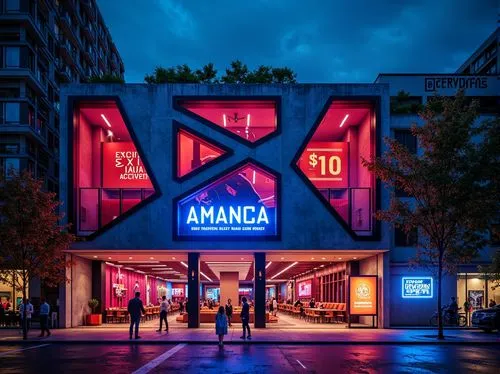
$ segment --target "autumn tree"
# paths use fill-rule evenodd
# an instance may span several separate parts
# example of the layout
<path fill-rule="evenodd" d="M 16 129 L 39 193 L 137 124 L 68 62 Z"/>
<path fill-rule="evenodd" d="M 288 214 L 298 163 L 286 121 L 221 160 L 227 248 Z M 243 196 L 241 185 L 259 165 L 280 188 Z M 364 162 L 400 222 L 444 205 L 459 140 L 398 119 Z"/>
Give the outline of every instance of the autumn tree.
<path fill-rule="evenodd" d="M 483 273 L 485 277 L 490 283 L 491 289 L 493 290 L 500 287 L 500 250 L 497 250 L 492 257 L 492 263 L 488 266 L 481 266 L 478 268 L 479 272 Z"/>
<path fill-rule="evenodd" d="M 19 174 L 9 171 L 9 177 L 0 182 L 0 270 L 0 281 L 10 285 L 22 293 L 23 301 L 27 298 L 27 288 L 32 280 L 38 278 L 45 284 L 49 286 L 55 286 L 66 281 L 66 268 L 70 265 L 66 260 L 63 252 L 75 238 L 66 231 L 67 227 L 59 223 L 63 215 L 57 212 L 60 205 L 54 193 L 42 191 L 42 182 L 34 178 L 28 171 Z M 27 331 L 26 308 L 24 308 L 23 325 L 23 339 L 27 339 Z"/>
<path fill-rule="evenodd" d="M 422 126 L 412 125 L 411 132 L 416 138 L 421 151 L 414 155 L 403 145 L 392 139 L 386 138 L 387 151 L 381 157 L 370 160 L 363 160 L 363 164 L 388 186 L 405 191 L 412 199 L 401 200 L 393 195 L 388 209 L 376 212 L 376 218 L 391 223 L 408 234 L 417 228 L 419 237 L 414 263 L 426 267 L 434 273 L 437 279 L 437 308 L 442 311 L 442 278 L 444 273 L 455 273 L 457 265 L 470 262 L 488 242 L 488 230 L 493 220 L 499 216 L 500 208 L 498 183 L 500 172 L 500 146 L 499 142 L 500 128 L 498 119 L 478 123 L 478 102 L 469 103 L 462 91 L 453 98 L 436 97 L 427 104 L 419 114 L 423 122 Z M 438 312 L 438 339 L 444 339 L 442 314 Z"/>
<path fill-rule="evenodd" d="M 291 83 L 296 83 L 296 74 L 288 67 L 278 68 L 261 65 L 251 72 L 247 65 L 238 60 L 231 62 L 230 67 L 225 70 L 225 74 L 218 78 L 218 72 L 215 68 L 213 63 L 208 64 L 199 69 L 194 70 L 186 64 L 168 68 L 160 67 L 156 67 L 153 74 L 145 76 L 144 81 L 149 84 L 170 83 L 201 83 L 214 84 L 218 83 L 237 84 L 244 84 L 259 83 L 263 84 L 276 83 L 286 84 Z"/>

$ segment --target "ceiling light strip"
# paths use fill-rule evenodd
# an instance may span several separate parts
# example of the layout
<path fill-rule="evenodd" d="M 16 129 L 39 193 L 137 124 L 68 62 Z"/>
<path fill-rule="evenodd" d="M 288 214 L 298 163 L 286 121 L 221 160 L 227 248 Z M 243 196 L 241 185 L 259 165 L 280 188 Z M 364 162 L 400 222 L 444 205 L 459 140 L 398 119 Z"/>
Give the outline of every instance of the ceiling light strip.
<path fill-rule="evenodd" d="M 270 278 L 271 280 L 275 278 L 291 268 L 299 263 L 300 262 L 295 262 L 293 263 L 282 270 L 276 274 L 272 277 Z"/>

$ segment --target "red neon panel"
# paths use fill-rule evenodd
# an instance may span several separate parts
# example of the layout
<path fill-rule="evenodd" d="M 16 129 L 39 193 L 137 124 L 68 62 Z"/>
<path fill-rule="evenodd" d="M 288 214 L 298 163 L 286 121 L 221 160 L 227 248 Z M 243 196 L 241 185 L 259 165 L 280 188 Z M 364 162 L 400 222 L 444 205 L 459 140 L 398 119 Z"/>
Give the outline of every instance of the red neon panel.
<path fill-rule="evenodd" d="M 276 102 L 272 100 L 181 100 L 179 105 L 196 115 L 251 143 L 255 142 L 277 130 L 277 113 Z"/>
<path fill-rule="evenodd" d="M 373 174 L 361 165 L 361 158 L 370 159 L 375 153 L 375 119 L 373 105 L 369 103 L 342 101 L 331 104 L 302 153 L 297 163 L 300 170 L 351 229 L 361 235 L 370 235 L 372 228 L 372 217 L 375 186 Z"/>
<path fill-rule="evenodd" d="M 206 165 L 213 161 L 222 155 L 226 153 L 225 151 L 203 139 L 202 139 L 187 131 L 180 128 L 177 134 L 177 177 L 183 177 L 204 165 Z"/>

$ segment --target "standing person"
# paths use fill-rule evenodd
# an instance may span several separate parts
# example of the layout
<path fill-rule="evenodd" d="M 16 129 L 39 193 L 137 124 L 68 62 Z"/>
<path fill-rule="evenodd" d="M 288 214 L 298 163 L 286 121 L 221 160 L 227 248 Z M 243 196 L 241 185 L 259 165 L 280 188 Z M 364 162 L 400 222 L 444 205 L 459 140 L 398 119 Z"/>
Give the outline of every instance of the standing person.
<path fill-rule="evenodd" d="M 20 315 L 20 319 L 21 325 L 20 323 L 21 330 L 23 329 L 24 315 L 24 310 L 26 307 L 26 321 L 27 331 L 29 331 L 31 323 L 31 321 L 33 310 L 33 306 L 30 302 L 29 299 L 24 299 L 24 302 L 20 304 L 19 309 Z"/>
<path fill-rule="evenodd" d="M 160 324 L 159 328 L 156 332 L 161 332 L 162 328 L 162 323 L 164 320 L 165 324 L 165 330 L 168 334 L 169 328 L 167 318 L 167 314 L 169 309 L 169 305 L 166 299 L 166 296 L 163 296 L 160 305 Z"/>
<path fill-rule="evenodd" d="M 309 306 L 310 308 L 314 308 L 315 306 L 315 301 L 313 297 L 310 301 Z"/>
<path fill-rule="evenodd" d="M 268 302 L 269 308 L 268 307 L 270 315 L 273 315 L 274 313 L 274 307 L 273 300 L 271 297 Z"/>
<path fill-rule="evenodd" d="M 277 314 L 278 304 L 276 298 L 273 298 L 272 304 L 273 303 L 274 316 L 278 315 Z"/>
<path fill-rule="evenodd" d="M 496 306 L 496 302 L 492 299 L 490 299 L 489 303 L 489 307 L 491 308 L 495 306 Z"/>
<path fill-rule="evenodd" d="M 240 315 L 242 323 L 243 333 L 243 334 L 240 338 L 244 340 L 245 340 L 246 333 L 248 330 L 248 340 L 251 340 L 251 333 L 249 325 L 250 311 L 250 307 L 245 296 L 242 299 L 242 309 Z"/>
<path fill-rule="evenodd" d="M 39 337 L 44 337 L 45 332 L 47 332 L 47 337 L 51 337 L 51 333 L 48 327 L 48 321 L 50 310 L 50 305 L 46 302 L 45 298 L 41 298 L 40 313 L 40 325 L 41 331 Z"/>
<path fill-rule="evenodd" d="M 227 335 L 228 331 L 228 319 L 225 313 L 225 308 L 222 306 L 220 306 L 216 315 L 216 319 L 215 323 L 216 333 L 218 335 L 219 341 L 219 347 L 223 347 L 223 343 L 224 335 Z"/>
<path fill-rule="evenodd" d="M 135 324 L 135 339 L 139 339 L 142 338 L 138 335 L 139 331 L 139 326 L 141 315 L 146 313 L 145 308 L 144 310 L 143 304 L 140 298 L 140 292 L 135 292 L 135 298 L 129 300 L 128 307 L 128 311 L 130 315 L 130 321 L 129 338 L 132 339 L 132 335 L 134 326 Z"/>
<path fill-rule="evenodd" d="M 231 299 L 228 299 L 228 301 L 225 307 L 225 311 L 228 321 L 229 326 L 233 326 L 231 324 L 231 322 L 233 311 L 233 307 L 231 303 L 232 302 Z"/>
<path fill-rule="evenodd" d="M 470 325 L 470 315 L 472 311 L 472 299 L 470 298 L 464 302 L 463 307 L 466 314 L 466 319 L 467 325 Z"/>
<path fill-rule="evenodd" d="M 179 303 L 179 308 L 181 316 L 184 312 L 184 303 L 182 299 L 181 299 Z"/>

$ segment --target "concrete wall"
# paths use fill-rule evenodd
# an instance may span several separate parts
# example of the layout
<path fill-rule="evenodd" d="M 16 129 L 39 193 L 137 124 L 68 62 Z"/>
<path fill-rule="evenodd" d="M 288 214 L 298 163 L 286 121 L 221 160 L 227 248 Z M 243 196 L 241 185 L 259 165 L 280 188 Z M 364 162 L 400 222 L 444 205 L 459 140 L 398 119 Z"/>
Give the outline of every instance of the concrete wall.
<path fill-rule="evenodd" d="M 378 307 L 377 325 L 379 328 L 388 327 L 390 322 L 390 311 L 389 306 L 390 294 L 389 273 L 388 275 L 389 265 L 389 252 L 384 253 L 364 259 L 359 262 L 359 275 L 377 275 L 378 279 L 378 301 L 377 299 Z M 359 319 L 360 323 L 371 325 L 372 323 L 372 317 L 364 316 L 360 316 Z"/>
<path fill-rule="evenodd" d="M 238 305 L 239 289 L 239 272 L 220 272 L 220 301 L 221 305 L 225 305 L 228 299 L 232 299 L 232 305 Z"/>
<path fill-rule="evenodd" d="M 401 265 L 392 265 L 390 269 L 390 285 L 391 289 L 390 306 L 391 326 L 429 326 L 429 321 L 433 314 L 437 309 L 437 279 L 430 271 L 423 269 L 418 269 L 410 270 L 409 266 Z M 434 294 L 432 298 L 426 299 L 402 298 L 402 276 L 433 276 L 433 282 Z M 442 305 L 449 304 L 452 296 L 456 297 L 457 293 L 457 283 L 456 276 L 448 276 L 443 277 L 442 292 Z"/>
<path fill-rule="evenodd" d="M 135 134 L 162 192 L 162 196 L 133 214 L 122 222 L 91 241 L 74 243 L 73 248 L 126 249 L 191 249 L 193 243 L 174 241 L 172 233 L 173 215 L 173 198 L 203 183 L 209 178 L 230 168 L 241 160 L 250 157 L 272 168 L 282 176 L 281 197 L 282 241 L 232 241 L 230 246 L 223 242 L 215 240 L 197 242 L 196 248 L 201 250 L 222 248 L 255 250 L 310 249 L 388 249 L 389 243 L 386 224 L 382 224 L 381 241 L 357 241 L 352 238 L 290 166 L 293 158 L 330 97 L 371 96 L 380 98 L 380 137 L 389 136 L 389 105 L 388 86 L 371 84 L 291 85 L 201 85 L 186 84 L 166 85 L 144 85 L 140 84 L 122 85 L 64 85 L 61 94 L 61 197 L 67 207 L 68 159 L 67 155 L 68 113 L 68 96 L 101 95 L 119 96 Z M 220 96 L 281 96 L 281 134 L 254 148 L 249 147 L 174 109 L 172 97 L 181 95 Z M 235 152 L 232 156 L 180 184 L 172 180 L 172 120 L 176 120 L 210 138 L 226 145 Z M 389 197 L 387 191 L 381 190 L 383 206 Z"/>
<path fill-rule="evenodd" d="M 87 304 L 92 297 L 92 261 L 76 256 L 68 255 L 68 257 L 72 262 L 72 267 L 67 270 L 67 276 L 70 281 L 60 286 L 59 298 L 60 300 L 60 327 L 75 327 L 83 325 L 85 321 L 85 316 L 90 313 L 90 309 Z"/>

